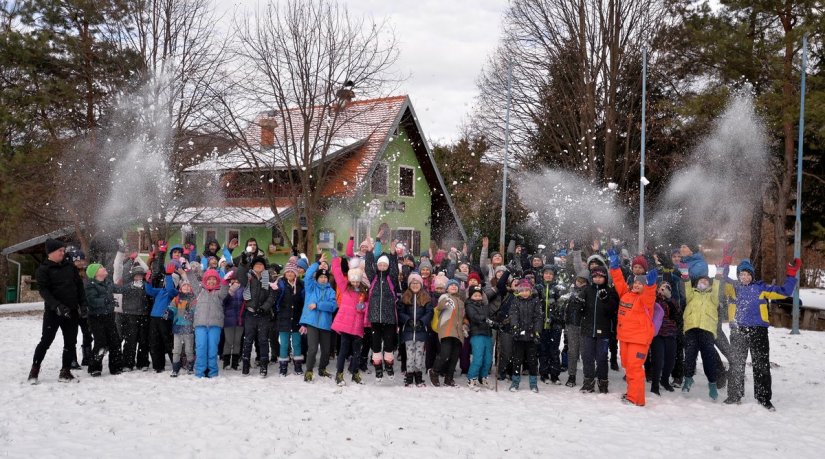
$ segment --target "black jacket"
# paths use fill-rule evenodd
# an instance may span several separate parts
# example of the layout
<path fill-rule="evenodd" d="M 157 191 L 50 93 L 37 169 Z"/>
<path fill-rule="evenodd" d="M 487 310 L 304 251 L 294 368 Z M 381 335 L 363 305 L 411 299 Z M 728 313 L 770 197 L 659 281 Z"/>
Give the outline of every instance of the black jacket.
<path fill-rule="evenodd" d="M 571 291 L 560 298 L 559 303 L 564 314 L 565 326 L 581 326 L 585 302 L 584 295 L 586 287 L 579 289 L 574 286 Z"/>
<path fill-rule="evenodd" d="M 303 281 L 296 278 L 296 285 L 294 291 L 285 278 L 281 278 L 278 281 L 279 290 L 275 293 L 275 305 L 277 317 L 278 332 L 297 332 L 300 327 L 299 323 L 303 310 L 305 294 Z"/>
<path fill-rule="evenodd" d="M 483 301 L 467 300 L 465 303 L 465 315 L 469 322 L 469 335 L 472 336 L 480 335 L 487 336 L 491 336 L 492 334 L 491 328 L 487 321 L 490 317 L 490 304 Z"/>
<path fill-rule="evenodd" d="M 541 302 L 542 308 L 542 315 L 544 323 L 544 329 L 550 329 L 553 323 L 563 325 L 564 320 L 564 316 L 560 311 L 558 301 L 561 296 L 563 288 L 554 281 L 549 284 L 540 283 L 536 285 L 537 295 Z"/>
<path fill-rule="evenodd" d="M 617 312 L 619 298 L 614 288 L 606 285 L 601 285 L 591 284 L 583 291 L 584 306 L 583 308 L 581 330 L 583 336 L 603 338 L 611 336 L 613 319 Z"/>
<path fill-rule="evenodd" d="M 88 312 L 89 316 L 102 316 L 114 313 L 114 310 L 117 304 L 114 298 L 115 288 L 111 278 L 106 278 L 103 282 L 92 279 L 86 284 L 85 289 L 88 307 Z"/>
<path fill-rule="evenodd" d="M 264 286 L 261 280 L 254 273 L 250 273 L 248 265 L 243 264 L 238 267 L 237 276 L 242 288 L 248 288 L 250 292 L 250 300 L 246 301 L 246 310 L 254 314 L 271 316 L 276 296 L 275 291 L 268 286 Z"/>
<path fill-rule="evenodd" d="M 534 296 L 524 299 L 519 296 L 515 296 L 509 311 L 511 327 L 514 341 L 536 341 L 537 335 L 543 328 L 544 323 L 541 302 L 538 297 Z"/>
<path fill-rule="evenodd" d="M 134 286 L 132 282 L 128 282 L 121 286 L 116 286 L 115 293 L 122 293 L 122 307 L 123 313 L 128 315 L 147 316 L 150 312 L 148 296 L 145 291 L 145 286 L 139 288 Z"/>
<path fill-rule="evenodd" d="M 46 259 L 36 270 L 35 276 L 40 294 L 44 300 L 46 310 L 56 312 L 59 304 L 74 312 L 79 312 L 86 309 L 87 303 L 83 281 L 78 270 L 73 263 L 66 260 L 56 263 Z"/>
<path fill-rule="evenodd" d="M 368 313 L 368 319 L 370 323 L 393 324 L 397 324 L 396 309 L 397 305 L 396 302 L 397 298 L 395 292 L 399 290 L 395 284 L 398 277 L 398 271 L 397 258 L 395 254 L 383 254 L 389 258 L 389 268 L 383 272 L 378 270 L 374 255 L 371 251 L 366 254 L 365 261 L 365 271 L 371 283 Z"/>

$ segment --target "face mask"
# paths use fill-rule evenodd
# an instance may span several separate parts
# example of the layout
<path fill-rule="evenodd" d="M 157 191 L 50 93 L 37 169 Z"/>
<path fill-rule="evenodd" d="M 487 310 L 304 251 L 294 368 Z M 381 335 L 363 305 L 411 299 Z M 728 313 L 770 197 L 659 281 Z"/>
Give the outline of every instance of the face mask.
<path fill-rule="evenodd" d="M 143 286 L 143 281 L 141 280 L 137 280 L 139 281 L 133 281 L 133 286 L 137 288 L 142 288 Z"/>

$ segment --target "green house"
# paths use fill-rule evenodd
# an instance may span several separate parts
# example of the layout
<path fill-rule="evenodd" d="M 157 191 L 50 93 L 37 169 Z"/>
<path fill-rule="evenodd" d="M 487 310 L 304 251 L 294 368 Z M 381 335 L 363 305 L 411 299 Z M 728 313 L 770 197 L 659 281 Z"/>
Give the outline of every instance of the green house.
<path fill-rule="evenodd" d="M 399 239 L 417 256 L 429 248 L 431 241 L 439 245 L 460 245 L 467 238 L 417 119 L 408 96 L 393 97 L 349 102 L 343 109 L 354 115 L 345 118 L 326 157 L 330 170 L 322 192 L 325 199 L 325 210 L 315 224 L 315 234 L 305 236 L 323 249 L 346 246 L 350 228 L 356 229 L 356 241 L 362 240 L 368 230 L 374 237 L 383 223 L 393 231 L 386 240 Z M 249 136 L 259 141 L 253 161 L 247 153 L 234 151 L 208 159 L 187 169 L 194 181 L 216 176 L 228 191 L 218 203 L 178 209 L 168 222 L 183 229 L 170 238 L 171 243 L 179 243 L 185 238 L 202 249 L 207 240 L 215 238 L 223 245 L 233 237 L 242 243 L 249 238 L 256 238 L 259 247 L 268 252 L 270 261 L 284 262 L 289 255 L 286 239 L 275 223 L 275 207 L 291 240 L 296 240 L 299 230 L 306 231 L 305 221 L 287 199 L 275 198 L 262 192 L 261 184 L 278 183 L 278 172 L 298 165 L 278 165 L 278 149 L 273 147 L 274 121 L 268 123 L 266 111 L 249 127 Z M 130 244 L 145 245 L 139 231 L 129 234 Z M 268 164 L 271 175 L 267 181 L 259 164 Z M 253 182 L 256 186 L 234 186 Z"/>

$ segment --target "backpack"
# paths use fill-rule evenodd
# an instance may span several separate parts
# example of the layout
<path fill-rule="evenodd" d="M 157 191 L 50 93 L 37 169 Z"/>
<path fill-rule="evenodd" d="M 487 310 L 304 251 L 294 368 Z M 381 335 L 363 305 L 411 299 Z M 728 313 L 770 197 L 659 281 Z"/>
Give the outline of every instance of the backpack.
<path fill-rule="evenodd" d="M 657 301 L 654 305 L 654 311 L 652 319 L 654 328 L 654 336 L 658 335 L 665 315 L 664 310 L 660 304 Z"/>

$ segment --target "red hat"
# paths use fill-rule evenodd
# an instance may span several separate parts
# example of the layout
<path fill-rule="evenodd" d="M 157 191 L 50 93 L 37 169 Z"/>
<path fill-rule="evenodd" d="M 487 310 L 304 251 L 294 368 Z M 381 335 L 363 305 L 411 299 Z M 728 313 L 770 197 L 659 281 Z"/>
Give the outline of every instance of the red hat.
<path fill-rule="evenodd" d="M 527 289 L 532 290 L 533 286 L 532 282 L 527 278 L 524 278 L 519 282 L 518 287 L 519 290 L 523 289 Z"/>
<path fill-rule="evenodd" d="M 481 279 L 480 275 L 476 272 L 471 272 L 468 276 L 468 281 L 472 279 L 474 279 L 479 283 L 477 284 L 481 284 Z"/>
<path fill-rule="evenodd" d="M 649 270 L 648 269 L 648 264 L 646 258 L 642 255 L 637 255 L 632 261 L 632 262 L 631 266 L 634 266 L 638 265 L 644 268 L 645 271 Z"/>

